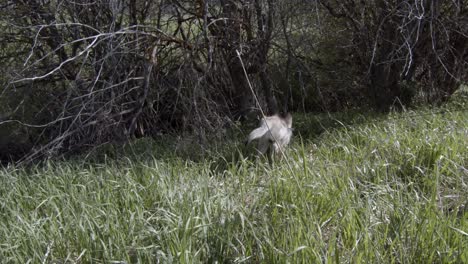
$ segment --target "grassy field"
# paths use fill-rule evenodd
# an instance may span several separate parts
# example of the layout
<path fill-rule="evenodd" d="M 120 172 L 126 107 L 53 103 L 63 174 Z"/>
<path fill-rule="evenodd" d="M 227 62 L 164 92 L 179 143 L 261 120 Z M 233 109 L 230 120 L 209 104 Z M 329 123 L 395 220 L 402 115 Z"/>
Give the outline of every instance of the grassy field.
<path fill-rule="evenodd" d="M 51 162 L 32 168 L 0 168 L 0 263 L 282 263 L 468 263 L 468 114 L 466 102 L 455 106 L 382 115 L 337 114 L 333 115 L 295 115 L 295 141 L 287 151 L 287 158 L 273 166 L 262 160 L 257 162 L 242 158 L 240 143 L 214 144 L 204 156 L 199 149 L 166 140 L 166 144 L 147 139 L 139 140 L 122 152 L 114 151 L 113 157 L 88 161 L 84 158 L 71 161 Z"/>

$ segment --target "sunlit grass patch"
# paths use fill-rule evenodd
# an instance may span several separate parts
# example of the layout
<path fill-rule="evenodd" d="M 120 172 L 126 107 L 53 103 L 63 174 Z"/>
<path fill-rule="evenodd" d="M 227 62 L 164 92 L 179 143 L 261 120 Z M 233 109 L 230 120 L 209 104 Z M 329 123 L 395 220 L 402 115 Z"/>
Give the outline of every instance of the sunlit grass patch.
<path fill-rule="evenodd" d="M 0 172 L 0 259 L 6 263 L 38 263 L 111 262 L 144 263 L 151 262 L 212 263 L 217 262 L 272 263 L 324 262 L 337 263 L 464 263 L 468 261 L 467 167 L 468 163 L 468 116 L 466 111 L 444 108 L 413 111 L 372 117 L 339 115 L 295 115 L 297 126 L 293 144 L 285 151 L 286 157 L 270 165 L 265 159 L 250 159 L 241 147 L 242 135 L 213 145 L 212 150 L 196 153 L 197 158 L 189 159 L 174 150 L 174 142 L 154 142 L 147 139 L 114 151 L 115 156 L 105 155 L 93 160 L 78 160 L 45 163 L 31 168 L 4 168 Z M 190 155 L 190 147 L 182 153 Z"/>

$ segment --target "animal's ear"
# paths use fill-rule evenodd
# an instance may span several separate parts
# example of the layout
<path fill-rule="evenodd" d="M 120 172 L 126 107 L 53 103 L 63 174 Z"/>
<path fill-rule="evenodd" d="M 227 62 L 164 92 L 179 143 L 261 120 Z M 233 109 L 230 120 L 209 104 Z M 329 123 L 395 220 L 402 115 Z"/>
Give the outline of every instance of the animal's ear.
<path fill-rule="evenodd" d="M 284 119 L 286 122 L 288 127 L 291 128 L 292 126 L 292 115 L 289 113 L 287 113 L 284 118 Z"/>

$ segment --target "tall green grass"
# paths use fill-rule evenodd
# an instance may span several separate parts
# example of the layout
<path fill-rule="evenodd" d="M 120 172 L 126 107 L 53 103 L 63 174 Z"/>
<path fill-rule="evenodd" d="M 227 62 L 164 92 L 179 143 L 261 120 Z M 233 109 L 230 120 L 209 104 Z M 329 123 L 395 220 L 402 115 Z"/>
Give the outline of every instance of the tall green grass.
<path fill-rule="evenodd" d="M 0 263 L 9 263 L 289 263 L 468 263 L 468 169 L 468 114 L 466 110 L 444 108 L 433 110 L 423 110 L 383 116 L 347 115 L 295 115 L 295 141 L 286 152 L 287 158 L 270 165 L 265 161 L 243 158 L 236 139 L 215 147 L 209 156 L 190 160 L 191 148 L 187 147 L 183 158 L 166 145 L 143 140 L 124 152 L 115 152 L 114 157 L 92 162 L 80 160 L 45 163 L 32 168 L 5 168 L 0 171 Z"/>

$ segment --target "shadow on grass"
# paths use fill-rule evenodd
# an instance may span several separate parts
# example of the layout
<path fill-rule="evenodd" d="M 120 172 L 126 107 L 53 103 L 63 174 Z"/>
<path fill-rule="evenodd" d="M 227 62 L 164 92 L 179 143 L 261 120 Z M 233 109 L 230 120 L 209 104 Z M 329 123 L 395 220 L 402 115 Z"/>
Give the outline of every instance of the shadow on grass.
<path fill-rule="evenodd" d="M 76 159 L 81 162 L 102 163 L 111 160 L 117 161 L 122 160 L 142 161 L 153 160 L 169 161 L 174 160 L 180 160 L 186 162 L 206 162 L 213 163 L 212 167 L 224 168 L 245 159 L 255 160 L 253 146 L 245 146 L 244 142 L 249 132 L 256 127 L 258 122 L 253 121 L 242 125 L 235 124 L 212 136 L 206 135 L 202 137 L 195 135 L 162 135 L 156 138 L 140 138 L 124 144 L 106 144 L 95 148 L 86 155 L 81 155 L 72 159 Z M 304 143 L 306 147 L 310 143 L 318 143 L 322 133 L 345 130 L 364 124 L 378 123 L 388 118 L 388 114 L 369 111 L 352 110 L 344 112 L 332 113 L 293 113 L 293 127 L 294 131 L 292 141 L 293 145 Z M 439 108 L 441 111 L 467 109 L 468 93 L 462 89 L 445 105 Z M 354 145 L 359 145 L 367 139 L 354 136 L 352 140 Z M 412 117 L 404 115 L 404 119 Z M 427 106 L 417 108 L 428 108 Z"/>
<path fill-rule="evenodd" d="M 313 140 L 313 141 L 320 137 L 324 132 L 329 132 L 334 130 L 347 129 L 351 126 L 366 123 L 378 122 L 385 118 L 388 115 L 381 113 L 373 112 L 369 112 L 347 111 L 349 112 L 329 113 L 308 113 L 295 116 L 294 131 L 296 138 L 300 137 L 305 141 Z"/>
<path fill-rule="evenodd" d="M 179 160 L 191 162 L 208 162 L 213 163 L 213 167 L 225 167 L 246 159 L 255 160 L 255 151 L 253 146 L 245 146 L 244 143 L 248 133 L 256 126 L 252 123 L 245 125 L 232 127 L 219 134 L 208 139 L 201 140 L 200 137 L 189 135 L 185 136 L 169 135 L 163 135 L 156 138 L 140 138 L 124 144 L 107 144 L 94 148 L 91 152 L 86 155 L 81 155 L 76 159 L 82 162 L 101 163 L 111 160 L 117 160 L 128 159 L 138 161 L 160 160 L 164 161 Z M 345 128 L 351 125 L 372 121 L 384 117 L 384 115 L 370 112 L 368 113 L 348 112 L 346 113 L 335 113 L 331 114 L 321 113 L 298 113 L 294 114 L 293 126 L 294 130 L 293 140 L 292 144 L 296 144 L 301 141 L 308 142 L 317 140 L 322 133 L 333 130 Z"/>

